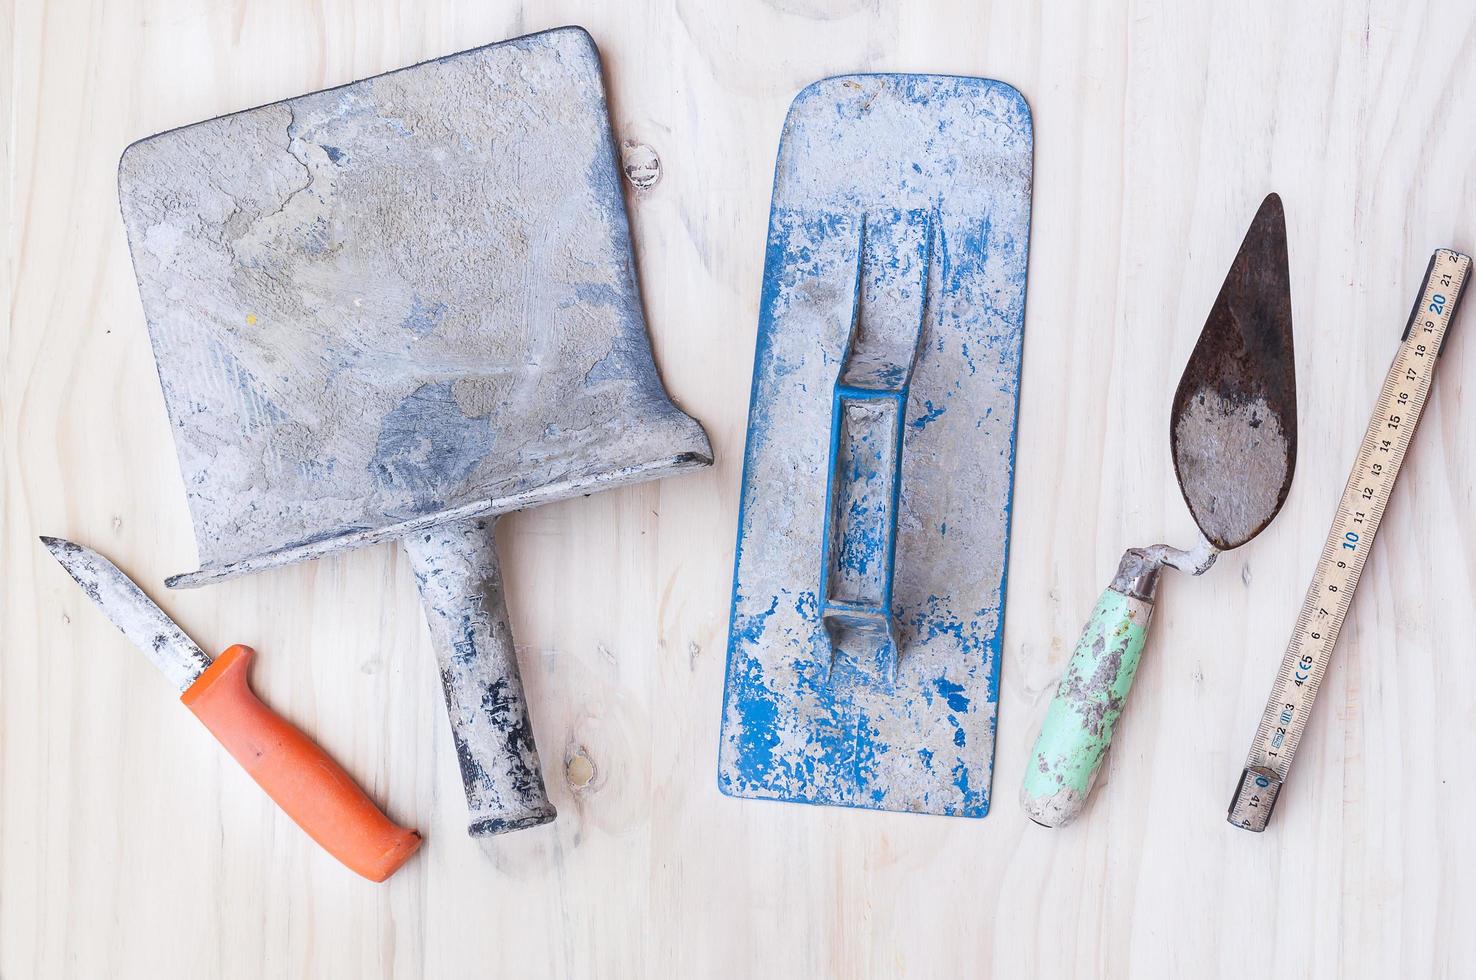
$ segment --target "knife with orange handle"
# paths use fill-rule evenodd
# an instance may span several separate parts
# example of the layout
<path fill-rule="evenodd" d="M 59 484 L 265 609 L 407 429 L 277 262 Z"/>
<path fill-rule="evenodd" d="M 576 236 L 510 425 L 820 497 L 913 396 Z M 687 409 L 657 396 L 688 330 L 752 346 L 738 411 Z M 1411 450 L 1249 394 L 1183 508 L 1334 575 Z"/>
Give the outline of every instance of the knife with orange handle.
<path fill-rule="evenodd" d="M 41 541 L 61 565 L 124 634 L 142 650 L 181 694 L 181 699 L 266 793 L 316 842 L 352 871 L 376 882 L 385 880 L 417 850 L 422 841 L 418 832 L 396 825 L 377 807 L 343 769 L 303 733 L 256 698 L 246 679 L 255 651 L 244 645 L 233 645 L 213 661 L 126 575 L 97 552 L 63 539 L 42 536 Z"/>

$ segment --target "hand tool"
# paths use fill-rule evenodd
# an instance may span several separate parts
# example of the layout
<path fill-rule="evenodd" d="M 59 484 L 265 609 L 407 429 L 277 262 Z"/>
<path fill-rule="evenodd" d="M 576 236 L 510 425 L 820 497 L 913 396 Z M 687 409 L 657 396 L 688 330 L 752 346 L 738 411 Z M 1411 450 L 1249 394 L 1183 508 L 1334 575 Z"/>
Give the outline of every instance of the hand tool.
<path fill-rule="evenodd" d="M 43 536 L 40 540 L 56 560 L 122 633 L 142 651 L 181 694 L 181 699 L 256 782 L 313 840 L 353 871 L 373 881 L 384 881 L 421 846 L 420 834 L 390 822 L 342 768 L 304 734 L 257 699 L 248 684 L 248 671 L 255 652 L 249 646 L 232 645 L 213 661 L 125 574 L 97 552 L 61 538 Z"/>
<path fill-rule="evenodd" d="M 582 29 L 564 28 L 483 47 L 336 88 L 176 129 L 131 145 L 119 165 L 122 210 L 202 561 L 200 570 L 168 580 L 171 587 L 188 587 L 378 542 L 404 539 L 436 649 L 474 837 L 542 824 L 556 815 L 544 787 L 511 635 L 492 535 L 492 516 L 709 464 L 712 452 L 701 426 L 674 406 L 661 385 L 646 333 L 597 51 Z"/>
<path fill-rule="evenodd" d="M 1263 200 L 1223 283 L 1176 390 L 1171 410 L 1170 443 L 1179 486 L 1203 539 L 1189 552 L 1163 545 L 1126 551 L 1110 586 L 1101 595 L 1057 687 L 1027 766 L 1020 801 L 1030 819 L 1049 828 L 1072 822 L 1084 808 L 1134 680 L 1152 616 L 1160 571 L 1165 565 L 1198 575 L 1209 569 L 1218 553 L 1243 545 L 1265 528 L 1280 510 L 1290 487 L 1296 460 L 1296 390 L 1285 222 L 1281 200 L 1273 193 Z"/>
<path fill-rule="evenodd" d="M 1424 408 L 1432 384 L 1435 366 L 1471 268 L 1471 257 L 1442 248 L 1434 253 L 1404 330 L 1398 350 L 1385 379 L 1321 554 L 1229 809 L 1228 822 L 1254 832 L 1265 831 L 1305 729 L 1369 553 Z"/>
<path fill-rule="evenodd" d="M 1000 81 L 933 75 L 854 75 L 817 81 L 797 96 L 785 124 L 776 167 L 743 475 L 720 753 L 720 789 L 733 796 L 977 817 L 989 809 L 1023 331 L 1032 173 L 1030 112 L 1021 94 Z"/>

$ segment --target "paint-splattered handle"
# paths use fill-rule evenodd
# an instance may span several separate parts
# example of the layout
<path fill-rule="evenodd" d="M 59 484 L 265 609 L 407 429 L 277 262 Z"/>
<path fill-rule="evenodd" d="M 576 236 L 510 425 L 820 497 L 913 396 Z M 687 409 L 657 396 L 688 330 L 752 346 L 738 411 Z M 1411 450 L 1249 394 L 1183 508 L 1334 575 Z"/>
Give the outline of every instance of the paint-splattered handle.
<path fill-rule="evenodd" d="M 470 814 L 469 834 L 476 838 L 522 829 L 551 821 L 557 814 L 546 793 L 513 643 L 493 537 L 492 519 L 480 519 L 415 533 L 405 540 L 439 663 L 444 692 Z"/>
<path fill-rule="evenodd" d="M 1029 760 L 1021 792 L 1021 804 L 1032 820 L 1046 827 L 1060 827 L 1073 821 L 1083 810 L 1135 677 L 1151 618 L 1158 566 L 1145 564 L 1142 553 L 1135 550 L 1124 555 L 1116 580 L 1100 597 L 1061 679 Z"/>

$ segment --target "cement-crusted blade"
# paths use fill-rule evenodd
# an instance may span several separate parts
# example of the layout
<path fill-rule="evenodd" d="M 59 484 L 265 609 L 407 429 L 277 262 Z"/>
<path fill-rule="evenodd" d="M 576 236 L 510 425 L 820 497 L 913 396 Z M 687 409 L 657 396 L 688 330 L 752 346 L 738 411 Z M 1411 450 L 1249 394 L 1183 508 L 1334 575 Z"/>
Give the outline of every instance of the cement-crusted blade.
<path fill-rule="evenodd" d="M 1264 199 L 1229 270 L 1175 393 L 1171 418 L 1171 443 L 1176 472 L 1188 507 L 1207 540 L 1221 551 L 1238 547 L 1256 535 L 1274 518 L 1286 498 L 1295 468 L 1297 437 L 1295 370 L 1285 221 L 1281 200 L 1274 192 Z"/>
<path fill-rule="evenodd" d="M 709 465 L 713 451 L 701 426 L 672 403 L 656 370 L 641 301 L 598 51 L 587 32 L 573 26 L 518 38 L 151 136 L 127 148 L 119 164 L 119 199 L 203 565 L 165 584 L 186 587 Z"/>
<path fill-rule="evenodd" d="M 185 691 L 213 661 L 132 581 L 108 560 L 90 549 L 60 538 L 42 536 L 40 540 L 68 573 L 128 639 L 145 652 L 153 663 L 178 690 Z"/>

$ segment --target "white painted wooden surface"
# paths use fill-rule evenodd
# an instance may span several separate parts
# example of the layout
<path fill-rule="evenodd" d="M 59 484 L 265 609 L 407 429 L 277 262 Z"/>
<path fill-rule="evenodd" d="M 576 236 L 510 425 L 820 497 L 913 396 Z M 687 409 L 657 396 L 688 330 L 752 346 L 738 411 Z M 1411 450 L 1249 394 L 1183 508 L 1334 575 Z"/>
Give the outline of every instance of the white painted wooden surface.
<path fill-rule="evenodd" d="M 1476 750 L 1476 573 L 1473 313 L 1458 318 L 1427 415 L 1271 832 L 1259 838 L 1228 828 L 1223 812 L 1366 418 L 1431 249 L 1476 249 L 1476 12 L 1467 4 L 1050 4 L 951 2 L 362 3 L 8 0 L 0 6 L 3 215 L 3 563 L 0 605 L 0 977 L 421 976 L 1235 976 L 1247 954 L 1270 976 L 1469 976 L 1476 967 L 1472 757 Z M 427 637 L 404 557 L 392 545 L 161 599 L 206 647 L 253 643 L 260 693 L 321 740 L 399 818 L 427 832 L 423 854 L 384 887 L 344 872 L 273 808 L 35 543 L 43 531 L 97 545 L 148 584 L 193 565 L 193 540 L 119 220 L 113 170 L 126 143 L 158 130 L 564 22 L 588 26 L 605 54 L 618 132 L 658 149 L 664 180 L 631 203 L 657 360 L 676 399 L 708 426 L 719 460 L 711 472 L 512 516 L 501 530 L 514 621 L 559 822 L 482 846 L 464 837 L 461 794 Z M 739 473 L 773 153 L 787 101 L 810 79 L 860 69 L 977 73 L 1013 82 L 1034 106 L 1037 150 L 1034 235 L 994 813 L 979 822 L 738 802 L 717 794 L 714 766 Z M 1201 581 L 1172 580 L 1098 800 L 1082 824 L 1052 833 L 1028 825 L 1013 801 L 1044 699 L 1121 548 L 1192 535 L 1166 450 L 1172 388 L 1246 223 L 1266 190 L 1280 191 L 1288 210 L 1302 416 L 1299 471 L 1283 516 Z"/>

